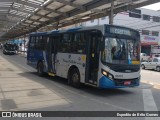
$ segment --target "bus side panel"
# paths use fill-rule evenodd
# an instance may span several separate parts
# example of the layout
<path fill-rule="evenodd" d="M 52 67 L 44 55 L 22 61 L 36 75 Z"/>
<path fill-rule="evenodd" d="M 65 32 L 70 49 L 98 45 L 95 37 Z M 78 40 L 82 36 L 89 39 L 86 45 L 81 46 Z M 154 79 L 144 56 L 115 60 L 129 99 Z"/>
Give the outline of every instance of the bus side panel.
<path fill-rule="evenodd" d="M 36 65 L 37 61 L 35 59 L 35 50 L 29 48 L 27 54 L 27 64 L 32 67 L 34 68 L 38 67 Z"/>
<path fill-rule="evenodd" d="M 33 66 L 31 67 L 37 68 L 37 65 L 39 61 L 42 61 L 43 63 L 44 59 L 43 51 L 39 50 L 28 50 L 28 58 L 27 56 L 28 61 L 28 65 Z"/>
<path fill-rule="evenodd" d="M 64 78 L 67 78 L 68 72 L 70 67 L 73 66 L 73 65 L 77 67 L 80 73 L 81 82 L 84 83 L 85 79 L 85 73 L 86 59 L 86 55 L 78 54 L 61 53 L 60 53 L 57 53 L 56 62 L 56 75 Z"/>

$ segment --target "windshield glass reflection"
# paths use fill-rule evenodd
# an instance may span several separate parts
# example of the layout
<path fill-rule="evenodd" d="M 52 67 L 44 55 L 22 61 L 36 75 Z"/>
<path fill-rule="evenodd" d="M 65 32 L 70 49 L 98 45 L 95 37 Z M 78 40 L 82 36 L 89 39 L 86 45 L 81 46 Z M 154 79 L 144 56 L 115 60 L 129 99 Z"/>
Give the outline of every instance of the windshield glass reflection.
<path fill-rule="evenodd" d="M 102 57 L 102 61 L 104 62 L 118 64 L 131 64 L 132 61 L 139 61 L 140 57 L 139 52 L 140 54 L 140 46 L 139 41 L 135 40 L 131 40 L 115 38 L 106 38 L 105 41 L 105 50 L 103 52 Z"/>

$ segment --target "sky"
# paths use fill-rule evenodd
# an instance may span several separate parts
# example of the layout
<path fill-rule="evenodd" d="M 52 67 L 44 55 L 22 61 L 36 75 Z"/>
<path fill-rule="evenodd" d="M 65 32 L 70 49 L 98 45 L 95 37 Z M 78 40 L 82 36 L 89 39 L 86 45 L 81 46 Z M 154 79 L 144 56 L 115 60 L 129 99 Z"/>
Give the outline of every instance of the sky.
<path fill-rule="evenodd" d="M 146 6 L 142 7 L 143 8 L 154 10 L 160 10 L 160 2 Z"/>

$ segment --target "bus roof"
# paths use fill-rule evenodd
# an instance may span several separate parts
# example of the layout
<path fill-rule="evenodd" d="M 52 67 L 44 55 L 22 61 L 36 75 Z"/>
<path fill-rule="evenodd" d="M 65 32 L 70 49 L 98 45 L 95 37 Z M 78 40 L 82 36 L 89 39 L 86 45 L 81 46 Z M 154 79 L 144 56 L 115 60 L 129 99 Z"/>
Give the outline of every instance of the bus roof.
<path fill-rule="evenodd" d="M 125 26 L 113 25 L 105 24 L 103 25 L 99 25 L 89 26 L 85 26 L 72 28 L 65 30 L 56 30 L 44 32 L 34 32 L 30 34 L 30 36 L 39 35 L 43 35 L 54 34 L 59 33 L 72 32 L 85 30 L 96 29 L 100 30 L 104 29 L 104 27 L 108 26 L 112 27 L 110 26 L 124 28 L 134 30 L 132 31 L 137 31 L 138 33 L 138 31 L 132 28 L 129 28 Z"/>

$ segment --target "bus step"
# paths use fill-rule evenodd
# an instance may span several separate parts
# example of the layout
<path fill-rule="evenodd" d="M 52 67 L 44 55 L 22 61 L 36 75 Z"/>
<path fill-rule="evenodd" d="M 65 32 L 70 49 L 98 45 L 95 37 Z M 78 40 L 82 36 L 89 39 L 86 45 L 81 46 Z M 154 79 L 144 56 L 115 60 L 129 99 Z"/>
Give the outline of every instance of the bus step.
<path fill-rule="evenodd" d="M 88 85 L 93 87 L 97 87 L 97 85 L 89 83 L 85 83 L 85 85 Z"/>
<path fill-rule="evenodd" d="M 93 80 L 89 80 L 89 83 L 93 84 L 97 84 L 97 82 Z"/>
<path fill-rule="evenodd" d="M 57 74 L 52 73 L 48 73 L 49 76 L 55 76 Z"/>

